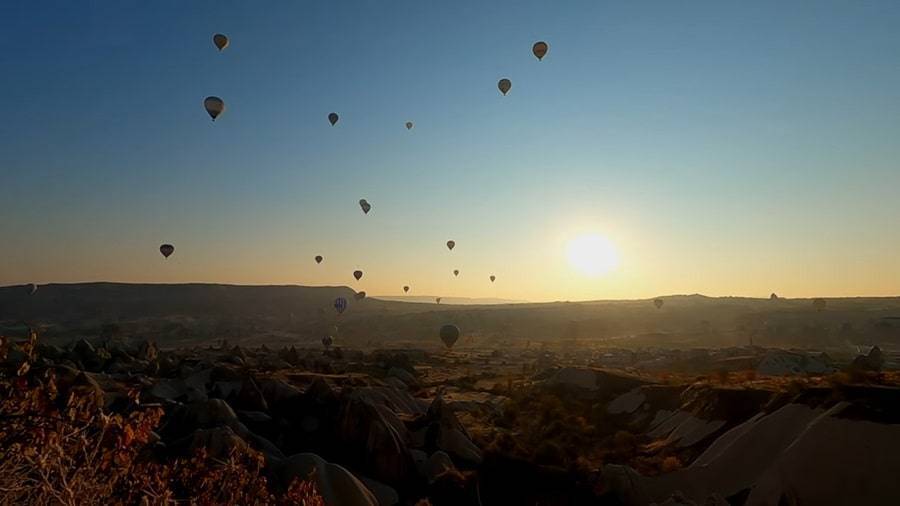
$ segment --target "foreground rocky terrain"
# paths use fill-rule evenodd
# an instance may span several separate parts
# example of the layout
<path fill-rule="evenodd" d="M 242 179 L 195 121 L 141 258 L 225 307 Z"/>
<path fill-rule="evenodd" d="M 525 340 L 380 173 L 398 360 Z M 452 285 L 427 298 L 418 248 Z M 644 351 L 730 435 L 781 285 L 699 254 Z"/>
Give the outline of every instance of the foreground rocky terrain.
<path fill-rule="evenodd" d="M 444 504 L 897 504 L 900 492 L 894 473 L 900 466 L 900 382 L 896 373 L 882 371 L 886 361 L 879 348 L 841 365 L 817 354 L 755 348 L 685 352 L 630 352 L 515 348 L 433 352 L 411 349 L 358 350 L 227 345 L 160 350 L 152 341 L 121 339 L 78 339 L 61 346 L 44 344 L 33 334 L 24 338 L 3 338 L 1 353 L 5 399 L 0 416 L 4 452 L 23 441 L 16 430 L 26 430 L 48 416 L 70 419 L 79 432 L 90 433 L 96 420 L 121 420 L 119 434 L 113 456 L 126 471 L 119 486 L 134 482 L 155 465 L 170 471 L 160 484 L 97 495 L 94 503 L 141 501 L 160 504 L 181 498 L 201 503 L 246 502 L 248 497 L 213 495 L 198 484 L 236 472 L 257 501 L 339 505 Z M 20 467 L 6 470 L 7 482 L 0 485 L 0 499 L 10 503 L 36 492 L 21 489 L 22 477 L 43 477 L 33 483 L 72 479 L 61 464 L 53 469 Z M 185 462 L 205 470 L 184 484 Z M 816 358 L 815 371 L 793 369 Z M 108 444 L 108 429 L 102 428 L 96 445 Z M 72 504 L 90 504 L 93 496 L 80 496 Z M 38 445 L 35 463 L 49 451 Z M 7 481 L 19 472 L 19 487 Z"/>

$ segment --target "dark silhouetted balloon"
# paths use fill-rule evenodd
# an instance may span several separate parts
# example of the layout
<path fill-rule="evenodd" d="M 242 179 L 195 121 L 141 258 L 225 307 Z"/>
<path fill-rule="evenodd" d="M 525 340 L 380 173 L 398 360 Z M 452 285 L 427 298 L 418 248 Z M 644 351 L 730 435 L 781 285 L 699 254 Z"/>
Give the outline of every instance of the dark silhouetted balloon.
<path fill-rule="evenodd" d="M 496 276 L 494 275 L 490 275 L 490 281 L 493 282 L 496 280 Z"/>
<path fill-rule="evenodd" d="M 770 300 L 775 300 L 779 299 L 778 295 L 777 294 L 773 292 L 770 296 Z"/>
<path fill-rule="evenodd" d="M 436 303 L 439 304 L 441 303 L 442 298 L 440 297 L 436 297 Z"/>
<path fill-rule="evenodd" d="M 214 96 L 209 96 L 204 101 L 204 106 L 206 110 L 211 117 L 214 122 L 219 115 L 225 111 L 225 105 L 223 101 L 219 98 Z"/>
<path fill-rule="evenodd" d="M 449 250 L 453 250 L 453 249 L 455 246 L 456 242 L 452 240 L 448 240 L 446 244 Z"/>
<path fill-rule="evenodd" d="M 322 343 L 323 345 L 326 349 L 330 348 L 333 344 L 333 337 L 329 335 L 325 335 L 322 339 Z"/>
<path fill-rule="evenodd" d="M 38 286 L 35 284 L 27 284 L 26 287 L 27 293 L 30 295 L 34 295 L 38 289 Z"/>
<path fill-rule="evenodd" d="M 452 347 L 459 338 L 460 334 L 459 328 L 454 325 L 448 324 L 441 327 L 439 334 L 440 338 L 448 349 L 452 348 Z"/>
<path fill-rule="evenodd" d="M 453 270 L 453 272 L 454 276 L 458 276 L 460 271 L 457 269 Z"/>
<path fill-rule="evenodd" d="M 403 289 L 404 293 L 409 293 L 407 292 L 411 289 L 410 288 L 409 286 L 403 286 Z"/>
<path fill-rule="evenodd" d="M 353 273 L 354 278 L 358 281 L 359 280 L 360 280 L 363 275 L 363 272 L 360 270 L 355 270 Z"/>
<path fill-rule="evenodd" d="M 170 244 L 164 244 L 159 247 L 159 250 L 164 257 L 167 258 L 171 255 L 172 255 L 175 250 L 174 246 Z"/>
<path fill-rule="evenodd" d="M 653 303 L 657 309 L 660 309 L 664 304 L 664 300 L 660 298 L 658 298 L 653 300 Z"/>
<path fill-rule="evenodd" d="M 533 46 L 533 53 L 540 61 L 545 56 L 548 51 L 549 47 L 547 43 L 543 41 L 537 41 Z"/>
<path fill-rule="evenodd" d="M 337 297 L 334 302 L 334 306 L 338 314 L 342 314 L 346 310 L 348 303 L 346 299 L 342 297 Z"/>
<path fill-rule="evenodd" d="M 332 112 L 328 115 L 328 119 L 331 125 L 333 126 L 339 121 L 339 117 L 338 114 Z"/>
<path fill-rule="evenodd" d="M 316 264 L 320 264 L 323 260 L 323 256 L 319 255 L 315 256 L 315 258 Z"/>
<path fill-rule="evenodd" d="M 215 46 L 221 51 L 228 47 L 229 41 L 228 37 L 222 34 L 217 33 L 213 37 L 213 41 Z"/>
<path fill-rule="evenodd" d="M 360 291 L 355 294 L 355 298 L 358 300 L 361 300 L 365 298 L 366 296 L 366 292 L 364 291 Z"/>
<path fill-rule="evenodd" d="M 498 88 L 504 96 L 510 91 L 511 87 L 511 81 L 508 79 L 503 78 L 505 79 L 501 79 L 498 83 Z"/>
<path fill-rule="evenodd" d="M 368 213 L 371 209 L 372 206 L 368 203 L 366 199 L 360 199 L 359 204 L 364 214 L 368 214 Z"/>
<path fill-rule="evenodd" d="M 409 122 L 409 121 L 405 123 L 406 128 L 409 130 L 411 130 L 412 129 L 414 125 L 413 122 Z"/>

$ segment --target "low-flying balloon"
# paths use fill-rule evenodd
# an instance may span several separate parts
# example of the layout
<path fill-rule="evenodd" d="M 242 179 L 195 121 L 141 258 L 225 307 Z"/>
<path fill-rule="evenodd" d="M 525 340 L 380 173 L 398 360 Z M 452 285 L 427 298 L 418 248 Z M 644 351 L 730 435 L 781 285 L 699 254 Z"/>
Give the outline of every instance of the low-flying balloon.
<path fill-rule="evenodd" d="M 364 291 L 360 291 L 355 294 L 355 298 L 358 300 L 361 300 L 365 298 L 366 296 L 366 292 Z"/>
<path fill-rule="evenodd" d="M 494 275 L 490 275 L 490 281 L 493 282 L 496 280 L 496 276 Z"/>
<path fill-rule="evenodd" d="M 204 106 L 207 112 L 211 117 L 214 122 L 220 114 L 221 115 L 225 110 L 225 106 L 224 102 L 219 98 L 214 96 L 210 96 L 204 99 Z"/>
<path fill-rule="evenodd" d="M 442 297 L 436 297 L 436 303 L 439 304 L 441 303 Z"/>
<path fill-rule="evenodd" d="M 439 336 L 445 346 L 449 349 L 455 344 L 459 338 L 460 334 L 459 328 L 454 325 L 448 324 L 441 327 L 439 332 Z"/>
<path fill-rule="evenodd" d="M 371 209 L 372 206 L 368 203 L 366 199 L 360 199 L 359 204 L 364 214 L 368 214 L 368 213 Z"/>
<path fill-rule="evenodd" d="M 448 248 L 448 249 L 452 251 L 455 246 L 456 242 L 452 240 L 448 240 L 446 244 Z"/>
<path fill-rule="evenodd" d="M 407 292 L 411 289 L 410 288 L 409 286 L 403 286 L 403 289 L 404 293 L 409 293 Z"/>
<path fill-rule="evenodd" d="M 337 297 L 334 302 L 334 306 L 338 314 L 342 314 L 346 310 L 348 303 L 346 299 L 342 297 Z"/>
<path fill-rule="evenodd" d="M 823 311 L 825 308 L 827 304 L 826 300 L 821 298 L 817 298 L 813 300 L 813 306 L 816 310 L 817 311 Z"/>
<path fill-rule="evenodd" d="M 213 36 L 213 40 L 214 44 L 220 52 L 229 46 L 229 38 L 223 34 L 218 33 Z"/>
<path fill-rule="evenodd" d="M 164 257 L 167 258 L 171 255 L 172 255 L 175 250 L 174 246 L 170 244 L 162 244 L 159 248 L 159 250 Z"/>
<path fill-rule="evenodd" d="M 547 43 L 543 41 L 537 41 L 533 46 L 533 53 L 538 60 L 542 60 L 548 51 L 549 47 Z"/>
<path fill-rule="evenodd" d="M 26 286 L 27 293 L 30 295 L 34 295 L 38 289 L 37 285 L 32 283 L 27 285 Z"/>
<path fill-rule="evenodd" d="M 333 343 L 333 337 L 329 335 L 325 335 L 324 337 L 323 335 L 322 342 L 323 346 L 327 349 L 331 347 Z"/>
<path fill-rule="evenodd" d="M 363 272 L 360 270 L 355 270 L 353 273 L 354 278 L 358 281 L 360 280 L 363 275 Z"/>
<path fill-rule="evenodd" d="M 777 300 L 779 298 L 777 294 L 773 292 L 770 296 L 770 300 Z"/>
<path fill-rule="evenodd" d="M 406 128 L 409 130 L 413 129 L 414 123 L 409 121 L 405 123 Z"/>
<path fill-rule="evenodd" d="M 457 269 L 453 270 L 453 272 L 454 276 L 458 277 L 460 271 Z"/>
<path fill-rule="evenodd" d="M 333 112 L 328 115 L 328 119 L 331 125 L 333 126 L 338 122 L 339 118 L 338 114 L 337 114 Z"/>
<path fill-rule="evenodd" d="M 323 260 L 323 256 L 319 255 L 315 256 L 315 258 L 316 264 L 320 264 Z"/>
<path fill-rule="evenodd" d="M 505 79 L 501 79 L 498 83 L 498 88 L 504 96 L 510 91 L 511 87 L 511 82 L 509 79 L 503 78 Z"/>
<path fill-rule="evenodd" d="M 660 298 L 657 298 L 653 300 L 653 303 L 656 308 L 659 309 L 664 305 L 664 300 Z"/>

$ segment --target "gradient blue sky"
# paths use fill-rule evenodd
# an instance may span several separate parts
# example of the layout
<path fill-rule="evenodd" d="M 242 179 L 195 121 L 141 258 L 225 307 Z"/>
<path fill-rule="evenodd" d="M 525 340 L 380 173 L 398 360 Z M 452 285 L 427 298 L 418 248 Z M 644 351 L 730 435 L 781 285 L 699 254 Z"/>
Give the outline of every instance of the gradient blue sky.
<path fill-rule="evenodd" d="M 416 294 L 502 297 L 537 300 L 645 297 L 670 293 L 764 295 L 889 295 L 900 291 L 900 1 L 454 1 L 179 1 L 3 2 L 0 6 L 0 233 L 3 244 L 0 284 L 101 280 L 159 282 L 200 281 L 246 283 L 348 284 L 371 293 L 392 294 L 408 283 Z M 583 233 L 601 234 L 617 245 L 620 268 L 601 278 L 586 278 L 566 263 L 566 241 Z M 207 94 L 223 97 L 229 110 L 214 124 L 200 105 Z M 550 54 L 540 63 L 529 53 L 534 40 L 548 40 Z M 210 41 L 216 31 L 233 40 L 227 51 L 218 54 Z M 165 262 L 156 249 L 162 241 L 176 244 L 176 255 Z M 501 97 L 495 83 L 503 76 L 514 82 L 510 96 Z M 355 203 L 364 196 L 375 208 L 364 217 Z M 342 115 L 337 128 L 326 123 L 331 110 Z M 355 268 L 366 270 L 362 283 L 350 283 Z M 452 254 L 443 245 L 450 237 L 458 242 Z M 319 267 L 311 261 L 317 253 L 327 258 Z"/>

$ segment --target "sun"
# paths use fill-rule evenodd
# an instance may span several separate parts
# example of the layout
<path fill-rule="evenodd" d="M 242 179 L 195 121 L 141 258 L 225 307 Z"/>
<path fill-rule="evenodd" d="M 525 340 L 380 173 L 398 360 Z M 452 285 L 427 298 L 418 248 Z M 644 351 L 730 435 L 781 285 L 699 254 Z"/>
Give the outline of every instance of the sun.
<path fill-rule="evenodd" d="M 578 270 L 585 275 L 592 277 L 600 276 L 616 269 L 619 264 L 619 257 L 614 245 L 605 237 L 595 234 L 586 234 L 569 241 L 567 248 L 567 258 L 572 267 Z"/>

